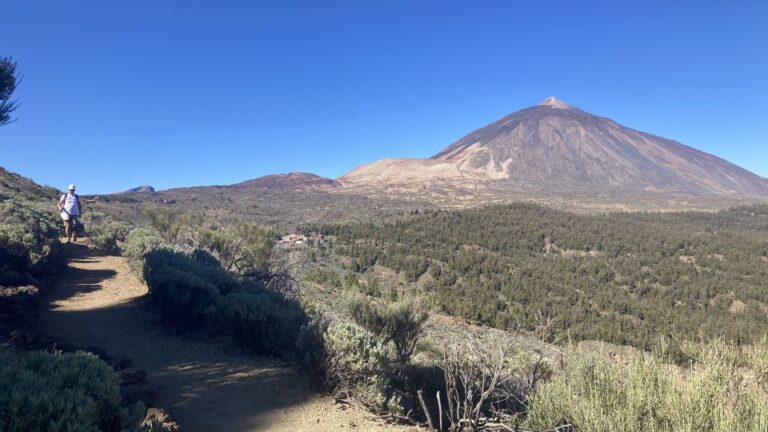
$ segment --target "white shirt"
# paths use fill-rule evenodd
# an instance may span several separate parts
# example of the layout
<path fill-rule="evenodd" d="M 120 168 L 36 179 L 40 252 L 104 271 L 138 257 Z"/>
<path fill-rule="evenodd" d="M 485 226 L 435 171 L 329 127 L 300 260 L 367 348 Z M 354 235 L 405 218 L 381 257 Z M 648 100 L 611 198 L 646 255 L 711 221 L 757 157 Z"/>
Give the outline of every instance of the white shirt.
<path fill-rule="evenodd" d="M 67 193 L 61 196 L 60 203 L 64 203 L 64 209 L 69 215 L 76 216 L 80 216 L 79 199 L 76 194 Z"/>

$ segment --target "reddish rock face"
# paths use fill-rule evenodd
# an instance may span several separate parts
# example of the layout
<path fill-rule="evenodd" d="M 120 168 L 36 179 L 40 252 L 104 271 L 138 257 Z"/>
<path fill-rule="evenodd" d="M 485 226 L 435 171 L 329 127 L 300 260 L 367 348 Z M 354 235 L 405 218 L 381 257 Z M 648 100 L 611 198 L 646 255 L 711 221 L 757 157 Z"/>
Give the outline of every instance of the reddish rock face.
<path fill-rule="evenodd" d="M 339 186 L 335 180 L 308 173 L 290 173 L 282 174 L 270 175 L 250 180 L 234 185 L 234 187 L 245 188 L 251 187 L 258 188 L 281 189 L 299 190 L 308 189 L 320 189 L 333 188 Z"/>
<path fill-rule="evenodd" d="M 464 137 L 429 159 L 389 159 L 362 166 L 339 179 L 345 186 L 373 189 L 405 184 L 414 187 L 420 183 L 433 186 L 438 183 L 460 186 L 488 186 L 550 193 L 567 192 L 677 193 L 697 195 L 768 196 L 768 180 L 717 157 L 697 150 L 677 142 L 625 127 L 609 119 L 584 112 L 551 96 L 540 104 L 511 114 Z"/>

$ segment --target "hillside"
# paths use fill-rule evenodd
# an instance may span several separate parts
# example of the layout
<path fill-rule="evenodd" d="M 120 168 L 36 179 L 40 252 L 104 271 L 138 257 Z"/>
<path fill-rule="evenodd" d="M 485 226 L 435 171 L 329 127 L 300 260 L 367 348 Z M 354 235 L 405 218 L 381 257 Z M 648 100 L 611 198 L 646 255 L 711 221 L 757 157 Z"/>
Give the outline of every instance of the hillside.
<path fill-rule="evenodd" d="M 403 430 L 407 428 L 383 424 L 358 409 L 339 410 L 334 400 L 357 400 L 378 413 L 407 414 L 413 422 L 424 423 L 413 389 L 422 389 L 434 413 L 437 396 L 448 393 L 440 362 L 446 354 L 479 348 L 475 343 L 513 344 L 501 358 L 511 366 L 510 379 L 540 384 L 503 390 L 524 404 L 503 407 L 507 414 L 528 412 L 514 422 L 548 431 L 568 418 L 581 425 L 591 403 L 602 409 L 601 396 L 653 400 L 652 410 L 662 413 L 685 411 L 679 400 L 697 395 L 696 386 L 680 386 L 667 378 L 675 360 L 698 374 L 680 378 L 720 389 L 696 403 L 724 424 L 753 424 L 766 416 L 765 393 L 751 379 L 764 363 L 767 297 L 760 282 L 768 278 L 768 206 L 740 207 L 714 213 L 580 215 L 528 204 L 482 207 L 458 211 L 434 210 L 386 213 L 373 198 L 356 210 L 369 212 L 367 219 L 344 213 L 355 201 L 334 209 L 333 200 L 353 197 L 316 191 L 282 191 L 251 185 L 145 193 L 129 193 L 105 197 L 114 208 L 138 212 L 150 205 L 174 205 L 192 212 L 199 221 L 229 220 L 234 227 L 192 223 L 171 216 L 150 228 L 133 226 L 102 214 L 87 225 L 95 245 L 103 245 L 103 235 L 112 238 L 126 258 L 110 256 L 80 244 L 63 245 L 69 268 L 47 291 L 50 307 L 43 313 L 42 327 L 72 351 L 83 345 L 130 366 L 116 373 L 94 356 L 89 361 L 103 370 L 114 390 L 168 409 L 186 431 L 237 428 L 244 430 Z M 264 214 L 287 205 L 283 202 L 303 197 L 302 205 L 327 198 L 327 212 L 307 216 L 290 208 L 283 214 L 315 222 L 369 220 L 365 222 L 304 226 L 307 231 L 325 233 L 328 241 L 309 245 L 278 247 L 270 263 L 306 269 L 302 276 L 302 303 L 251 278 L 240 278 L 217 259 L 220 241 L 238 243 L 239 210 L 255 195 Z M 715 338 L 716 359 L 725 359 L 723 352 L 737 352 L 738 375 L 707 375 L 708 357 L 693 365 L 684 346 L 669 344 L 669 335 L 687 342 Z M 297 358 L 313 378 L 323 379 L 335 398 L 316 395 L 301 374 L 276 361 L 257 357 L 253 353 L 280 353 L 275 347 L 298 348 Z M 607 353 L 591 353 L 592 341 L 571 349 L 534 341 L 532 335 L 549 342 L 600 340 L 646 348 L 669 347 L 650 359 L 627 347 L 609 347 Z M 662 384 L 667 396 L 659 397 L 655 387 L 638 396 L 636 382 L 624 382 L 625 370 L 647 369 L 632 358 L 652 362 L 651 381 Z M 377 330 L 412 327 L 414 355 L 398 360 L 395 340 Z M 581 363 L 610 377 L 610 390 L 594 390 L 591 371 L 577 387 L 561 383 L 582 377 Z M 747 382 L 747 392 L 735 409 L 722 401 L 732 386 Z M 579 402 L 587 389 L 597 394 L 578 409 L 556 403 L 570 398 Z M 34 183 L 11 174 L 15 187 L 34 190 Z M 208 337 L 179 337 L 177 333 L 202 329 Z M 309 310 L 323 318 L 306 323 Z M 361 353 L 371 356 L 358 371 Z M 57 246 L 58 228 L 48 235 Z M 508 334 L 473 323 L 514 331 Z M 740 406 L 757 407 L 744 416 Z M 313 363 L 329 355 L 333 363 Z M 173 333 L 161 329 L 160 323 L 171 326 Z M 240 349 L 221 338 L 230 336 Z M 217 244 L 198 241 L 216 237 Z"/>
<path fill-rule="evenodd" d="M 96 207 L 134 221 L 143 221 L 145 210 L 150 207 L 163 206 L 174 208 L 180 211 L 211 215 L 224 222 L 236 223 L 245 219 L 273 227 L 281 231 L 290 231 L 302 223 L 329 221 L 343 222 L 381 220 L 392 218 L 401 212 L 421 208 L 433 208 L 432 204 L 426 202 L 401 199 L 397 197 L 370 197 L 360 194 L 350 194 L 324 190 L 320 186 L 326 181 L 313 179 L 311 185 L 300 182 L 301 186 L 296 188 L 295 178 L 275 176 L 268 180 L 260 179 L 229 186 L 212 186 L 174 189 L 149 193 L 143 192 L 114 194 L 89 197 L 97 200 Z"/>
<path fill-rule="evenodd" d="M 720 336 L 733 341 L 752 342 L 764 336 L 768 298 L 762 283 L 768 276 L 768 206 L 741 207 L 714 213 L 578 215 L 527 204 L 517 204 L 458 211 L 428 211 L 397 223 L 327 225 L 307 228 L 333 237 L 335 260 L 364 279 L 383 274 L 377 267 L 392 269 L 409 283 L 400 290 L 420 292 L 434 300 L 443 312 L 503 328 L 534 330 L 548 318 L 552 320 L 550 329 L 559 340 L 594 339 L 651 348 L 659 338 L 670 334 L 683 339 Z"/>
<path fill-rule="evenodd" d="M 753 197 L 768 197 L 768 180 L 717 157 L 673 141 L 623 126 L 609 119 L 589 114 L 552 97 L 538 105 L 523 109 L 468 134 L 429 159 L 388 159 L 362 166 L 341 177 L 339 181 L 350 189 L 382 191 L 387 190 L 417 191 L 421 188 L 460 188 L 466 195 L 475 190 L 495 190 L 494 196 L 511 196 L 515 193 L 538 193 L 542 195 L 603 194 L 638 196 L 669 194 L 696 196 Z"/>
<path fill-rule="evenodd" d="M 48 200 L 54 201 L 58 198 L 59 193 L 56 189 L 46 186 L 42 186 L 27 178 L 0 167 L 0 201 L 12 198 L 20 198 L 32 201 L 41 201 L 48 202 Z"/>
<path fill-rule="evenodd" d="M 233 185 L 234 188 L 246 189 L 247 188 L 260 188 L 289 190 L 311 190 L 316 189 L 323 190 L 335 188 L 341 186 L 334 180 L 308 173 L 288 173 L 286 174 L 278 174 L 265 176 L 255 179 L 246 181 Z"/>

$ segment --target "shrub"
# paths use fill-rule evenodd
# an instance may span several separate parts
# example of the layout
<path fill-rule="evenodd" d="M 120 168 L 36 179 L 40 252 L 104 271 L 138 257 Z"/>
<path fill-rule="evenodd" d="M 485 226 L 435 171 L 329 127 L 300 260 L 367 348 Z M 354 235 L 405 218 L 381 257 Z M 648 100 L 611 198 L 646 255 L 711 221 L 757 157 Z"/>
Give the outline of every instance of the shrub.
<path fill-rule="evenodd" d="M 55 213 L 47 209 L 41 204 L 18 200 L 7 200 L 0 203 L 0 213 L 4 214 L 0 225 L 0 285 L 23 283 L 27 281 L 26 274 L 44 271 L 59 249 L 58 237 L 61 231 Z"/>
<path fill-rule="evenodd" d="M 324 336 L 326 354 L 324 368 L 328 387 L 339 397 L 357 400 L 377 412 L 400 412 L 401 401 L 399 396 L 394 390 L 388 377 L 390 369 L 389 351 L 379 338 L 362 328 L 353 324 L 339 321 L 330 324 Z"/>
<path fill-rule="evenodd" d="M 60 431 L 120 431 L 128 428 L 133 429 L 139 424 L 122 405 L 115 373 L 108 365 L 94 356 L 86 353 L 64 354 L 51 354 L 40 352 L 18 355 L 0 351 L 0 412 L 0 430 L 9 432 Z"/>
<path fill-rule="evenodd" d="M 129 232 L 123 247 L 124 254 L 130 258 L 132 268 L 140 274 L 147 284 L 151 298 L 158 304 L 164 321 L 185 329 L 208 327 L 230 332 L 238 342 L 263 354 L 286 354 L 296 349 L 296 337 L 308 318 L 298 302 L 265 287 L 264 282 L 275 276 L 268 272 L 262 272 L 245 280 L 225 270 L 216 254 L 226 254 L 221 250 L 211 246 L 213 234 L 204 242 L 209 247 L 203 250 L 195 249 L 187 253 L 172 249 L 163 239 L 152 231 L 137 227 Z M 259 238 L 265 239 L 266 230 L 257 230 L 251 225 L 235 231 L 250 233 L 250 239 L 241 246 L 250 251 Z M 243 262 L 236 259 L 227 266 L 241 270 L 247 268 Z M 249 258 L 245 262 L 254 267 L 258 263 Z M 250 256 L 263 258 L 269 254 L 262 253 Z M 168 218 L 155 215 L 161 223 Z M 219 246 L 228 247 L 223 239 Z M 201 238 L 193 238 L 197 244 Z M 216 232 L 216 236 L 224 232 Z"/>
<path fill-rule="evenodd" d="M 217 259 L 225 270 L 243 274 L 257 272 L 268 268 L 274 244 L 274 234 L 270 230 L 253 223 L 242 223 L 228 229 L 195 225 L 191 233 L 193 247 L 207 251 Z"/>
<path fill-rule="evenodd" d="M 325 345 L 325 335 L 330 324 L 329 320 L 323 314 L 315 314 L 312 318 L 301 327 L 296 339 L 296 352 L 301 365 L 308 373 L 318 387 L 324 387 L 328 390 L 327 386 L 328 382 L 325 371 L 326 350 Z"/>
<path fill-rule="evenodd" d="M 185 227 L 189 226 L 189 220 L 174 209 L 166 207 L 154 207 L 146 210 L 146 215 L 150 222 L 150 224 L 161 237 L 167 242 L 171 244 L 175 244 L 180 242 L 182 234 L 184 231 Z"/>
<path fill-rule="evenodd" d="M 257 281 L 241 281 L 222 269 L 216 259 L 206 252 L 196 251 L 190 255 L 176 251 L 160 248 L 147 253 L 144 258 L 144 275 L 151 297 L 158 303 L 164 321 L 188 329 L 219 326 L 232 333 L 238 342 L 263 354 L 286 354 L 294 348 L 296 338 L 302 325 L 306 322 L 306 316 L 298 302 L 283 297 L 279 294 L 268 290 Z"/>
<path fill-rule="evenodd" d="M 124 242 L 127 236 L 133 227 L 128 222 L 115 221 L 110 217 L 100 212 L 87 212 L 82 219 L 91 242 L 106 253 L 116 255 L 121 252 L 117 242 Z"/>
<path fill-rule="evenodd" d="M 306 315 L 297 302 L 284 299 L 259 287 L 231 293 L 224 297 L 223 308 L 221 312 L 229 328 L 239 342 L 263 354 L 285 354 L 294 348 L 296 339 L 302 326 L 306 321 Z"/>
<path fill-rule="evenodd" d="M 131 230 L 126 236 L 124 244 L 122 246 L 122 254 L 129 258 L 132 271 L 139 276 L 143 281 L 144 275 L 144 261 L 145 255 L 154 250 L 164 248 L 170 248 L 162 238 L 149 229 L 139 227 Z"/>
<path fill-rule="evenodd" d="M 310 270 L 306 276 L 306 279 L 313 282 L 326 286 L 334 288 L 338 288 L 342 286 L 342 281 L 338 274 L 330 270 L 325 269 L 321 268 L 315 268 Z"/>
<path fill-rule="evenodd" d="M 149 289 L 150 295 L 159 306 L 163 319 L 170 323 L 189 329 L 201 327 L 217 314 L 221 299 L 219 288 L 208 278 L 215 270 L 194 261 L 181 253 L 165 249 L 157 249 L 148 253 L 144 258 L 144 270 L 143 275 Z"/>
<path fill-rule="evenodd" d="M 756 384 L 749 384 L 752 372 L 738 365 L 749 365 L 753 355 L 749 351 L 718 341 L 698 345 L 697 352 L 698 361 L 687 370 L 678 370 L 659 355 L 638 355 L 629 367 L 622 366 L 597 353 L 588 353 L 572 349 L 565 354 L 563 370 L 549 383 L 544 384 L 532 400 L 528 423 L 532 428 L 545 429 L 569 424 L 577 431 L 715 431 L 768 431 L 768 395 Z"/>
<path fill-rule="evenodd" d="M 423 326 L 429 315 L 418 304 L 411 300 L 403 300 L 393 303 L 382 304 L 373 302 L 362 296 L 353 294 L 346 297 L 347 309 L 355 322 L 377 336 L 381 337 L 384 343 L 392 343 L 395 348 L 397 363 L 401 365 L 407 364 L 414 352 L 423 331 Z"/>

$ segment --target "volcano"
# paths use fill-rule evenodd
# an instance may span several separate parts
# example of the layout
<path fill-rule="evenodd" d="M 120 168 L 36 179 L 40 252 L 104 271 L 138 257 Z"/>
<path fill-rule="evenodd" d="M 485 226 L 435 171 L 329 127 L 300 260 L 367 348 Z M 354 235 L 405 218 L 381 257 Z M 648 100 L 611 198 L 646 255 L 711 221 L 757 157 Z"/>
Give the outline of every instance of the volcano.
<path fill-rule="evenodd" d="M 715 156 L 671 140 L 623 126 L 612 120 L 585 112 L 554 97 L 549 97 L 539 104 L 510 114 L 463 137 L 429 159 L 387 159 L 358 167 L 337 180 L 348 189 L 394 191 L 399 189 L 418 190 L 447 187 L 475 190 L 485 188 L 510 191 L 521 190 L 551 194 L 584 193 L 657 194 L 677 194 L 699 196 L 768 197 L 768 180 Z"/>

